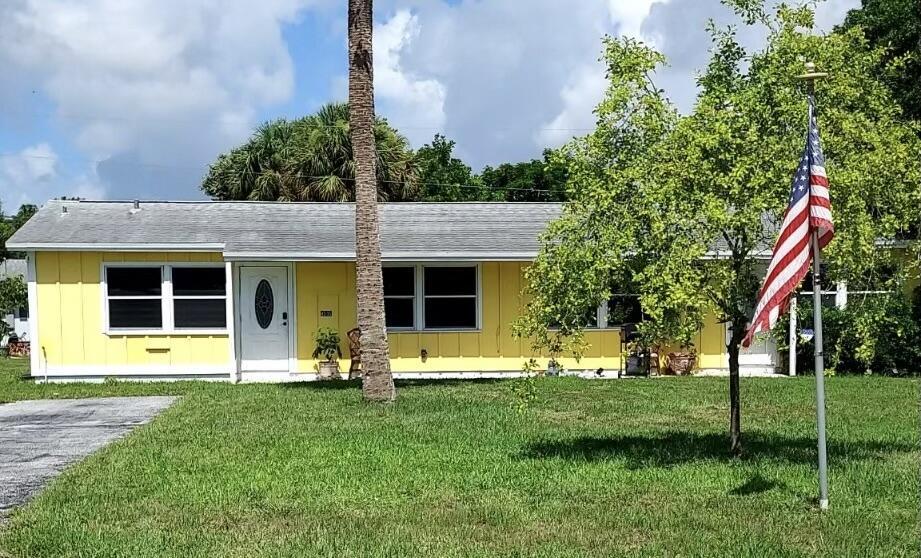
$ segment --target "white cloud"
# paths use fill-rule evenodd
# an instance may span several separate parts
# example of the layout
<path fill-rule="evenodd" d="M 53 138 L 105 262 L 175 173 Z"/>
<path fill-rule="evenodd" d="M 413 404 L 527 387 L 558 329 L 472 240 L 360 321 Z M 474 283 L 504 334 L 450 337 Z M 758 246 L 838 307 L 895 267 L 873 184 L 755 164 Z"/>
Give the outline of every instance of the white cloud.
<path fill-rule="evenodd" d="M 0 156 L 0 203 L 5 213 L 15 212 L 20 205 L 28 203 L 40 205 L 49 199 L 63 196 L 90 199 L 106 199 L 107 187 L 102 183 L 93 168 L 80 173 L 76 177 L 63 175 L 60 171 L 61 163 L 60 157 L 48 143 L 43 142 L 23 149 L 17 152 Z"/>
<path fill-rule="evenodd" d="M 608 6 L 612 23 L 617 27 L 618 34 L 631 36 L 637 38 L 643 38 L 642 25 L 648 15 L 653 4 L 667 4 L 669 0 L 608 0 Z"/>
<path fill-rule="evenodd" d="M 73 137 L 77 147 L 95 162 L 127 154 L 143 163 L 174 164 L 202 167 L 218 153 L 248 136 L 258 108 L 290 99 L 294 89 L 293 66 L 282 32 L 282 25 L 295 20 L 304 7 L 322 0 L 263 0 L 258 3 L 211 0 L 90 0 L 79 2 L 63 0 L 11 0 L 0 5 L 4 31 L 0 36 L 0 61 L 8 71 L 0 80 L 0 88 L 24 82 L 41 91 L 55 107 L 55 115 Z M 188 183 L 180 188 L 163 185 L 167 191 L 194 194 Z M 192 185 L 201 177 L 198 171 L 191 178 Z"/>
<path fill-rule="evenodd" d="M 594 127 L 594 118 L 593 111 L 602 98 L 606 84 L 605 73 L 600 64 L 582 66 L 577 70 L 564 86 L 560 94 L 563 104 L 563 109 L 549 122 L 535 134 L 535 141 L 539 147 L 556 147 L 564 143 L 573 137 L 585 134 Z"/>
<path fill-rule="evenodd" d="M 593 110 L 602 99 L 606 84 L 604 65 L 598 62 L 581 65 L 572 72 L 559 93 L 563 106 L 557 115 L 538 130 L 534 137 L 538 147 L 557 147 L 575 136 L 584 134 L 586 129 L 591 129 L 594 124 Z M 619 35 L 628 35 L 654 45 L 657 39 L 643 34 L 642 25 L 648 16 L 653 3 L 666 4 L 668 0 L 608 0 L 611 22 Z"/>
<path fill-rule="evenodd" d="M 393 124 L 418 145 L 431 138 L 430 129 L 443 127 L 445 120 L 444 104 L 446 92 L 444 86 L 436 79 L 423 79 L 406 70 L 401 63 L 401 56 L 409 48 L 420 33 L 419 19 L 408 10 L 399 10 L 390 19 L 374 28 L 374 73 L 375 95 L 386 103 L 388 108 L 387 115 Z"/>
<path fill-rule="evenodd" d="M 58 156 L 48 143 L 40 143 L 25 148 L 18 152 L 0 156 L 0 203 L 6 212 L 14 211 L 20 205 L 34 200 L 32 193 L 41 190 L 53 181 L 57 177 Z"/>

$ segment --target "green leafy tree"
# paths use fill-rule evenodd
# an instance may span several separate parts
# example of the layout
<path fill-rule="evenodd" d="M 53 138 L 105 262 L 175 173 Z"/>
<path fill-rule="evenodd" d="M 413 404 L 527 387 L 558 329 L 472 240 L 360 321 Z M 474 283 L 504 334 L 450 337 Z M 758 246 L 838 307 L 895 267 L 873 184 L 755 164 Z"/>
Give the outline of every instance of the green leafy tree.
<path fill-rule="evenodd" d="M 865 36 L 871 46 L 884 48 L 885 52 L 880 59 L 877 67 L 884 80 L 890 87 L 896 100 L 900 103 L 906 117 L 916 120 L 921 120 L 921 7 L 916 0 L 862 0 L 860 8 L 849 11 L 841 28 L 848 29 L 858 26 L 862 28 Z"/>
<path fill-rule="evenodd" d="M 507 201 L 549 202 L 564 201 L 567 175 L 567 167 L 554 159 L 550 150 L 545 150 L 543 160 L 537 159 L 516 163 L 505 163 L 494 168 L 489 166 L 485 167 L 480 175 L 480 179 L 486 190 L 486 195 L 492 199 Z"/>
<path fill-rule="evenodd" d="M 6 259 L 19 258 L 23 258 L 24 254 L 16 252 L 9 252 L 6 248 L 6 241 L 37 212 L 37 206 L 30 204 L 22 204 L 16 214 L 8 217 L 4 215 L 0 205 L 0 263 Z"/>
<path fill-rule="evenodd" d="M 245 144 L 219 156 L 202 182 L 202 190 L 213 199 L 227 200 L 332 201 L 355 201 L 355 167 L 349 124 L 349 108 L 347 103 L 333 103 L 324 106 L 315 114 L 294 120 L 280 119 L 263 124 Z M 378 199 L 388 201 L 409 201 L 418 198 L 418 174 L 413 153 L 406 139 L 383 119 L 375 118 L 373 131 L 376 148 L 376 172 Z"/>
<path fill-rule="evenodd" d="M 431 142 L 419 148 L 416 153 L 416 163 L 418 168 L 423 201 L 442 202 L 488 200 L 488 193 L 473 172 L 471 167 L 455 156 L 453 152 L 456 143 L 437 133 Z"/>
<path fill-rule="evenodd" d="M 755 256 L 771 244 L 787 201 L 790 181 L 804 144 L 807 112 L 803 85 L 794 76 L 803 72 L 803 60 L 812 60 L 831 76 L 819 86 L 820 120 L 837 232 L 825 255 L 835 278 L 856 278 L 879 266 L 891 253 L 878 249 L 877 240 L 903 238 L 914 230 L 921 201 L 916 157 L 920 146 L 916 127 L 901 120 L 899 107 L 874 71 L 884 52 L 868 48 L 859 28 L 824 36 L 810 35 L 814 15 L 808 7 L 781 7 L 771 15 L 762 10 L 759 3 L 743 2 L 742 15 L 769 28 L 766 48 L 750 54 L 736 41 L 732 30 L 711 29 L 715 41 L 710 62 L 699 79 L 701 91 L 692 114 L 679 118 L 650 77 L 663 56 L 629 39 L 606 39 L 608 90 L 597 110 L 597 131 L 566 146 L 561 153 L 568 162 L 571 201 L 566 204 L 563 217 L 548 229 L 541 253 L 527 274 L 531 299 L 526 317 L 517 324 L 517 330 L 543 347 L 580 349 L 582 313 L 606 299 L 617 285 L 630 284 L 651 322 L 643 325 L 644 334 L 659 342 L 668 337 L 684 345 L 709 311 L 732 328 L 729 342 L 730 450 L 734 455 L 742 452 L 738 350 L 752 312 L 761 275 Z M 551 323 L 563 324 L 557 331 L 546 330 Z"/>
<path fill-rule="evenodd" d="M 24 307 L 28 305 L 27 292 L 27 287 L 21 276 L 0 279 L 0 338 L 10 334 L 12 332 L 12 328 L 4 319 L 7 315 L 13 313 L 16 309 Z"/>

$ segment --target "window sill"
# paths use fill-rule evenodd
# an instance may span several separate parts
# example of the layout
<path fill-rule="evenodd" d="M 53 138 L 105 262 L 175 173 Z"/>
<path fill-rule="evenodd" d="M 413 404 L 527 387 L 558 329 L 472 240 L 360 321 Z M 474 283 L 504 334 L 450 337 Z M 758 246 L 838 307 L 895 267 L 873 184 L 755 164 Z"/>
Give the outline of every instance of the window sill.
<path fill-rule="evenodd" d="M 452 329 L 394 329 L 388 330 L 388 334 L 393 333 L 393 334 L 404 333 L 426 334 L 439 333 L 482 333 L 482 329 L 476 328 L 456 328 Z"/>
<path fill-rule="evenodd" d="M 228 329 L 174 329 L 170 330 L 160 329 L 127 329 L 121 330 L 117 329 L 111 330 L 111 329 L 103 332 L 106 336 L 113 337 L 152 336 L 184 336 L 207 335 L 229 335 Z"/>

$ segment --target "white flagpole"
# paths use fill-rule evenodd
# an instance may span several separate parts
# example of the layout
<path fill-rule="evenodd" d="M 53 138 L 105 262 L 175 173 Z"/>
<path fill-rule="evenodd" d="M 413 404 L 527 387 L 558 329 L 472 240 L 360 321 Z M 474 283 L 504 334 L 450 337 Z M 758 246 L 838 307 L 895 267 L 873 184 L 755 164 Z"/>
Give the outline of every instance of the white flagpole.
<path fill-rule="evenodd" d="M 822 322 L 821 261 L 818 231 L 813 230 L 811 239 L 813 255 L 813 287 L 815 363 L 818 445 L 819 493 L 819 507 L 823 510 L 827 510 L 829 505 L 827 479 L 827 458 L 825 412 L 824 363 L 822 328 Z M 814 81 L 818 78 L 827 77 L 826 73 L 815 72 L 815 66 L 811 63 L 806 64 L 807 73 L 798 77 L 806 80 L 809 99 L 809 126 L 814 115 Z"/>
<path fill-rule="evenodd" d="M 789 339 L 788 343 L 789 347 L 788 356 L 788 375 L 792 376 L 796 376 L 797 370 L 797 332 L 798 328 L 797 303 L 798 303 L 795 291 L 791 297 L 789 308 Z"/>

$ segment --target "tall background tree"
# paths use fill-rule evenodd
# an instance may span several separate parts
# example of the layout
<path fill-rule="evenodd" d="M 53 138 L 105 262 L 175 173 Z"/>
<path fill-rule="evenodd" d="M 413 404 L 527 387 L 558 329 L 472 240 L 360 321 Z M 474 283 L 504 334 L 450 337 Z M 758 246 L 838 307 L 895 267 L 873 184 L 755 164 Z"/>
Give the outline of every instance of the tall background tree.
<path fill-rule="evenodd" d="M 22 204 L 15 215 L 4 215 L 2 206 L 0 206 L 0 263 L 6 259 L 21 258 L 25 258 L 24 254 L 16 252 L 9 252 L 6 248 L 6 241 L 37 212 L 37 206 L 30 204 Z"/>
<path fill-rule="evenodd" d="M 9 314 L 27 304 L 27 287 L 22 277 L 18 276 L 0 278 L 0 339 L 12 332 L 12 327 L 3 319 Z M 7 251 L 6 242 L 38 209 L 35 205 L 23 204 L 14 216 L 5 216 L 0 205 L 0 265 L 6 260 L 24 258 L 25 254 Z"/>
<path fill-rule="evenodd" d="M 915 242 L 921 202 L 917 126 L 901 119 L 900 109 L 876 71 L 885 53 L 868 47 L 859 27 L 823 36 L 812 35 L 813 13 L 808 7 L 779 9 L 767 14 L 759 3 L 742 0 L 734 4 L 746 21 L 768 28 L 767 47 L 753 54 L 742 49 L 731 30 L 712 29 L 714 44 L 709 64 L 699 79 L 700 93 L 692 114 L 679 118 L 649 77 L 664 57 L 628 39 L 606 41 L 609 87 L 597 110 L 597 131 L 568 145 L 561 151 L 568 162 L 571 201 L 566 204 L 563 217 L 549 228 L 539 257 L 527 274 L 531 300 L 528 313 L 516 328 L 539 346 L 579 349 L 584 311 L 604 301 L 620 285 L 630 285 L 650 320 L 640 327 L 649 342 L 670 338 L 685 345 L 708 312 L 729 325 L 730 450 L 734 455 L 742 452 L 738 349 L 752 312 L 762 272 L 756 268 L 755 254 L 771 245 L 787 201 L 791 180 L 806 139 L 806 97 L 795 76 L 803 72 L 803 60 L 811 60 L 831 75 L 818 87 L 819 115 L 837 234 L 825 253 L 834 279 L 859 279 L 885 262 L 900 264 L 891 251 L 879 250 L 879 240 L 908 239 Z M 711 250 L 718 241 L 721 249 L 715 258 Z M 550 323 L 562 324 L 558 329 L 547 330 Z"/>
<path fill-rule="evenodd" d="M 554 158 L 552 150 L 544 150 L 543 158 L 516 163 L 503 163 L 496 167 L 486 166 L 478 177 L 485 190 L 486 197 L 499 201 L 526 202 L 558 202 L 566 199 L 566 189 L 567 167 Z"/>
<path fill-rule="evenodd" d="M 552 150 L 545 150 L 543 158 L 515 163 L 503 163 L 495 167 L 487 166 L 478 174 L 474 173 L 470 166 L 454 155 L 455 142 L 437 133 L 432 142 L 419 148 L 416 155 L 419 172 L 422 201 L 495 201 L 544 202 L 561 201 L 565 199 L 567 168 L 554 157 Z"/>
<path fill-rule="evenodd" d="M 921 6 L 917 0 L 862 0 L 861 8 L 850 10 L 840 28 L 845 30 L 858 26 L 862 28 L 865 37 L 871 46 L 886 49 L 878 62 L 877 69 L 901 106 L 905 116 L 910 119 L 921 120 Z"/>
<path fill-rule="evenodd" d="M 202 184 L 202 190 L 213 199 L 226 200 L 317 201 L 354 201 L 356 170 L 354 162 L 348 103 L 332 103 L 324 106 L 315 114 L 294 120 L 280 119 L 263 124 L 245 144 L 219 156 L 211 166 Z M 419 193 L 418 174 L 414 155 L 406 139 L 383 119 L 376 118 L 373 123 L 373 138 L 375 150 L 375 176 L 379 199 L 383 201 L 407 201 L 416 199 Z"/>
<path fill-rule="evenodd" d="M 366 400 L 385 402 L 394 401 L 396 393 L 390 367 L 384 308 L 376 169 L 377 157 L 373 127 L 375 118 L 373 82 L 372 27 L 372 0 L 348 0 L 349 105 L 350 136 L 354 155 L 355 184 L 356 253 L 358 324 L 362 334 L 361 345 L 362 381 L 363 394 Z"/>

